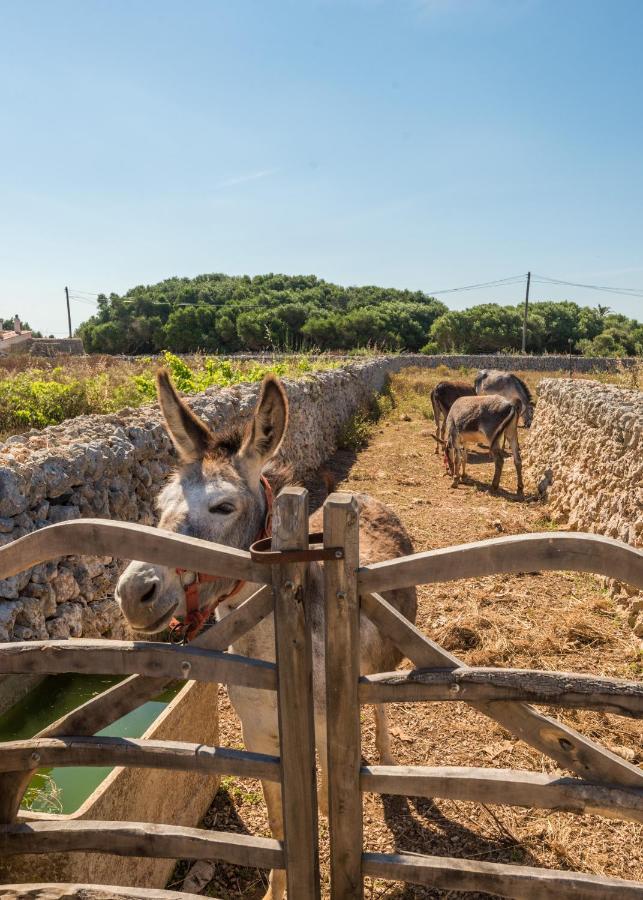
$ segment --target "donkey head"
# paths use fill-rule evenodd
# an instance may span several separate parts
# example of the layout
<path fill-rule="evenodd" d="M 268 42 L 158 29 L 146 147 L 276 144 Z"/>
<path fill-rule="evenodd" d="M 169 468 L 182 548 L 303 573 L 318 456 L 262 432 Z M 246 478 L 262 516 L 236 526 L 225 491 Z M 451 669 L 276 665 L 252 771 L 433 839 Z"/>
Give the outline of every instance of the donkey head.
<path fill-rule="evenodd" d="M 278 451 L 287 427 L 288 405 L 283 386 L 277 378 L 268 375 L 264 380 L 254 415 L 244 430 L 215 434 L 180 399 L 167 373 L 161 370 L 157 377 L 158 397 L 166 428 L 179 455 L 180 467 L 158 498 L 159 528 L 246 550 L 261 531 L 266 516 L 267 500 L 260 478 L 263 467 Z M 186 615 L 185 585 L 198 579 L 195 573 L 179 573 L 174 569 L 132 561 L 118 580 L 115 596 L 127 620 L 134 629 L 147 633 L 156 633 L 166 628 L 172 617 Z M 234 583 L 231 579 L 220 578 L 199 587 L 199 606 L 205 609 L 230 590 Z"/>
<path fill-rule="evenodd" d="M 443 460 L 445 467 L 447 473 L 452 476 L 454 475 L 455 467 L 455 456 L 454 449 L 450 441 L 445 441 L 436 435 L 432 434 L 431 435 L 443 452 Z"/>

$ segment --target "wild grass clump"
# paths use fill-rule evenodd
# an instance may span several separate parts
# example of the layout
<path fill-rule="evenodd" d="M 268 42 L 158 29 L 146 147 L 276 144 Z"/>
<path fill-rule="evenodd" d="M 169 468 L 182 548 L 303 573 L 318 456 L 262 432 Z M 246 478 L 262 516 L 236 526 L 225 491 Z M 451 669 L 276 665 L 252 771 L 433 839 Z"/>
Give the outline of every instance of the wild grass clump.
<path fill-rule="evenodd" d="M 21 805 L 22 810 L 52 814 L 59 814 L 63 813 L 62 793 L 61 789 L 49 775 L 40 771 L 33 779 L 25 793 Z"/>
<path fill-rule="evenodd" d="M 366 407 L 355 413 L 341 428 L 338 437 L 338 447 L 345 450 L 356 451 L 363 449 L 367 446 L 371 437 L 374 425 L 382 418 L 390 414 L 396 406 L 396 398 L 391 386 L 390 378 L 387 380 L 381 392 L 372 396 Z"/>
<path fill-rule="evenodd" d="M 0 378 L 0 436 L 4 437 L 33 428 L 40 429 L 83 414 L 103 414 L 116 412 L 126 407 L 138 407 L 156 400 L 155 373 L 159 365 L 166 366 L 180 392 L 194 394 L 212 387 L 227 387 L 238 383 L 259 382 L 269 372 L 282 376 L 301 377 L 317 370 L 337 367 L 340 363 L 330 357 L 314 358 L 304 355 L 297 355 L 283 361 L 265 364 L 252 361 L 233 362 L 222 358 L 197 355 L 185 358 L 166 352 L 157 359 L 147 358 L 131 361 L 106 357 L 70 358 L 64 366 L 39 363 L 37 367 L 22 369 L 4 367 L 4 377 Z"/>

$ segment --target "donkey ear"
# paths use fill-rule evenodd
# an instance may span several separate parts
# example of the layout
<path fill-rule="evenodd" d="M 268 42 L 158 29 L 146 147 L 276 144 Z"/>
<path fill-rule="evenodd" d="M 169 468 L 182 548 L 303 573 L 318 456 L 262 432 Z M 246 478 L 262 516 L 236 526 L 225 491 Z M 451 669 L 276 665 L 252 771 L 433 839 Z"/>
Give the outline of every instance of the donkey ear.
<path fill-rule="evenodd" d="M 240 452 L 240 456 L 246 460 L 262 463 L 275 455 L 280 446 L 287 428 L 288 420 L 288 400 L 284 389 L 279 379 L 274 376 L 269 375 L 264 378 L 254 416 L 246 430 Z"/>
<path fill-rule="evenodd" d="M 212 442 L 212 436 L 206 425 L 185 404 L 178 395 L 167 371 L 162 369 L 157 372 L 157 390 L 159 402 L 168 433 L 183 462 L 192 462 L 202 459 Z"/>

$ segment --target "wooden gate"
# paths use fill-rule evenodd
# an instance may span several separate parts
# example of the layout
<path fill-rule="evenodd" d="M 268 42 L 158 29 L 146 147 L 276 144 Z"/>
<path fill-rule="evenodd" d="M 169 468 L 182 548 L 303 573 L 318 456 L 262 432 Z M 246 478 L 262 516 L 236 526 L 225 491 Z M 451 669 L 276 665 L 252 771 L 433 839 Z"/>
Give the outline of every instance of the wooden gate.
<path fill-rule="evenodd" d="M 318 842 L 310 637 L 304 615 L 306 564 L 296 563 L 271 568 L 255 563 L 246 552 L 137 525 L 97 520 L 79 520 L 44 528 L 0 550 L 0 578 L 6 578 L 41 562 L 68 553 L 124 557 L 266 585 L 224 619 L 201 634 L 187 647 L 159 643 L 92 640 L 19 642 L 0 645 L 0 673 L 58 674 L 66 672 L 126 675 L 130 677 L 52 724 L 34 739 L 0 743 L 0 858 L 14 854 L 66 851 L 109 852 L 117 855 L 218 860 L 245 866 L 286 869 L 290 897 L 319 898 Z M 54 821 L 19 818 L 19 805 L 32 775 L 40 766 L 135 766 L 250 777 L 280 783 L 284 805 L 284 840 L 142 822 Z M 278 692 L 280 757 L 179 742 L 94 737 L 95 733 L 159 693 L 169 682 L 179 679 L 236 684 Z M 273 548 L 293 550 L 308 548 L 308 504 L 305 490 L 291 487 L 276 499 L 273 518 Z M 274 611 L 277 664 L 224 652 L 238 638 Z M 189 895 L 162 891 L 91 886 L 47 885 L 32 889 L 48 897 L 148 897 L 152 900 Z M 27 896 L 29 886 L 0 887 L 2 897 Z"/>
<path fill-rule="evenodd" d="M 292 562 L 267 568 L 254 562 L 248 553 L 142 526 L 82 519 L 44 529 L 0 549 L 0 579 L 65 553 L 135 557 L 147 562 L 239 578 L 266 586 L 185 648 L 156 643 L 80 640 L 14 643 L 0 646 L 0 673 L 96 672 L 131 676 L 111 689 L 67 715 L 32 740 L 0 744 L 0 855 L 70 851 L 106 851 L 121 855 L 220 860 L 248 866 L 286 868 L 290 900 L 314 900 L 320 896 L 310 636 L 305 613 L 306 563 Z M 364 876 L 414 882 L 447 890 L 482 891 L 515 898 L 643 898 L 643 884 L 570 872 L 430 856 L 363 852 L 361 794 L 365 791 L 510 804 L 643 821 L 643 771 L 560 722 L 536 711 L 529 703 L 602 710 L 631 717 L 643 718 L 643 687 L 640 683 L 553 672 L 468 667 L 420 632 L 388 604 L 380 592 L 406 586 L 507 572 L 564 569 L 602 574 L 643 588 L 643 552 L 599 536 L 568 533 L 501 538 L 359 567 L 359 511 L 353 496 L 335 493 L 325 502 L 324 544 L 344 551 L 324 563 L 325 572 L 331 892 L 334 900 L 362 898 Z M 19 805 L 30 777 L 39 766 L 54 765 L 122 765 L 233 774 L 280 782 L 284 804 L 284 840 L 148 823 L 27 821 L 19 818 Z M 361 766 L 360 705 L 396 701 L 453 701 L 469 703 L 579 777 L 563 778 L 499 768 Z M 279 692 L 280 758 L 196 744 L 94 737 L 94 733 L 158 693 L 166 683 L 177 678 L 241 684 Z M 366 614 L 417 668 L 359 678 L 359 614 Z M 308 547 L 307 492 L 294 488 L 282 492 L 275 504 L 273 548 L 294 550 Z M 277 665 L 224 652 L 231 643 L 274 611 Z M 157 900 L 188 895 L 110 888 L 114 897 L 148 896 Z M 13 885 L 2 896 L 20 897 L 22 888 Z M 46 896 L 75 896 L 62 886 Z M 98 885 L 83 895 L 101 897 Z"/>
<path fill-rule="evenodd" d="M 489 540 L 359 567 L 359 510 L 353 496 L 336 493 L 327 500 L 325 508 L 325 543 L 345 547 L 345 559 L 325 563 L 327 625 L 326 658 L 329 774 L 329 825 L 331 848 L 331 890 L 334 900 L 363 898 L 363 876 L 416 883 L 446 890 L 483 891 L 511 898 L 643 898 L 642 883 L 570 872 L 414 854 L 362 853 L 362 792 L 488 802 L 600 815 L 643 822 L 643 771 L 560 722 L 536 711 L 529 703 L 599 710 L 637 718 L 643 718 L 643 684 L 612 679 L 544 671 L 469 667 L 420 632 L 378 593 L 415 585 L 495 574 L 565 569 L 607 575 L 643 589 L 643 552 L 601 536 L 573 533 L 523 535 Z M 468 703 L 579 777 L 572 779 L 521 771 L 484 768 L 397 766 L 361 766 L 360 721 L 361 703 L 455 701 Z M 418 667 L 414 669 L 359 677 L 358 636 L 361 611 Z"/>

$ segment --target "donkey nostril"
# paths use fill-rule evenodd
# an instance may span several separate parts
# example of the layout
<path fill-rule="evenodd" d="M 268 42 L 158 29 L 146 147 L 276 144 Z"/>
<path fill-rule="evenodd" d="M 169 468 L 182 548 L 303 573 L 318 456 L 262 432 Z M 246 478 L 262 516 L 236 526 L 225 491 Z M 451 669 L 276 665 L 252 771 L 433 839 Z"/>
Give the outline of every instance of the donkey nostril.
<path fill-rule="evenodd" d="M 144 592 L 140 598 L 140 603 L 148 603 L 153 600 L 156 593 L 156 584 L 152 584 L 152 586 Z"/>

